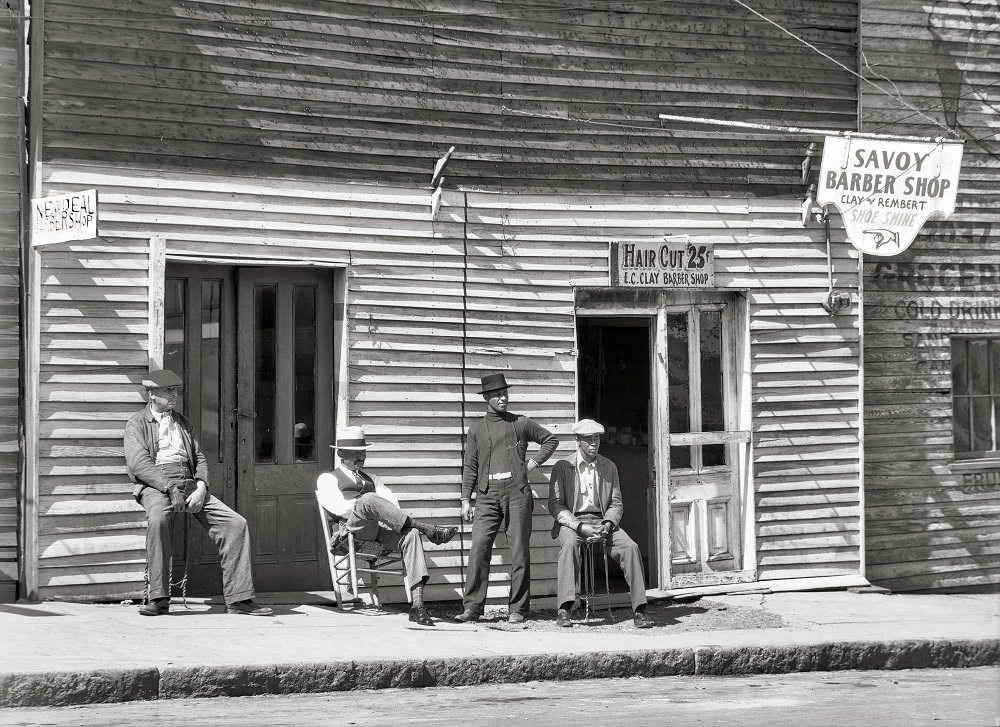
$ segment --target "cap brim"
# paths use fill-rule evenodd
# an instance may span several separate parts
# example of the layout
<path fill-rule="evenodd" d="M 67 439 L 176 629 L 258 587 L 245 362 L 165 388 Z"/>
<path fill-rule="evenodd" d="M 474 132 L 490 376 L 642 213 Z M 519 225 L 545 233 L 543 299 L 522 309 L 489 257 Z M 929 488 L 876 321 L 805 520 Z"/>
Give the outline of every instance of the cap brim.
<path fill-rule="evenodd" d="M 329 447 L 336 450 L 353 451 L 366 451 L 372 448 L 375 445 L 355 446 L 348 446 L 342 447 L 332 443 Z"/>

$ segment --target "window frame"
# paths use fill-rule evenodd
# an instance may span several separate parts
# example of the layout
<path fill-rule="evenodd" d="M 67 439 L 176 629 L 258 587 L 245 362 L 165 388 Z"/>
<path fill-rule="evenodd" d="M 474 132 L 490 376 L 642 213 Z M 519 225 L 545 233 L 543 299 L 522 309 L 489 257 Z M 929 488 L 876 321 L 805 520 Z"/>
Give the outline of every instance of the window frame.
<path fill-rule="evenodd" d="M 951 446 L 953 462 L 958 465 L 1000 464 L 1000 407 L 996 402 L 1000 401 L 1000 367 L 992 366 L 992 356 L 995 350 L 1000 356 L 1000 333 L 990 333 L 978 334 L 954 334 L 949 337 L 949 364 L 951 412 Z M 990 435 L 995 448 L 986 450 L 959 450 L 957 437 L 958 403 L 961 398 L 970 401 L 976 397 L 988 398 L 993 401 L 991 424 L 992 431 Z M 987 363 L 987 393 L 983 394 L 956 393 L 956 347 L 960 344 L 967 347 L 970 342 L 986 342 L 988 346 Z M 966 415 L 969 419 L 968 427 L 970 444 L 975 441 L 973 434 L 974 423 L 972 407 L 967 407 Z M 965 358 L 967 366 L 970 358 L 966 354 Z M 966 375 L 967 380 L 971 382 L 971 376 Z"/>

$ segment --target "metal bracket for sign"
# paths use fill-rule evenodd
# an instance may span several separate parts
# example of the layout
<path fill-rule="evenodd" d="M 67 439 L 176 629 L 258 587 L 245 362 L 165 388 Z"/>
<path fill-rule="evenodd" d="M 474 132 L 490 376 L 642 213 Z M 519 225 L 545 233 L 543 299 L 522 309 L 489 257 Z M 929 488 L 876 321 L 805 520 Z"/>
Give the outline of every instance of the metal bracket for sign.
<path fill-rule="evenodd" d="M 447 152 L 436 162 L 435 167 L 432 173 L 431 185 L 433 189 L 431 196 L 430 207 L 430 211 L 431 221 L 435 221 L 440 207 L 442 195 L 444 178 L 443 173 L 446 166 L 456 149 L 455 145 L 450 147 Z"/>

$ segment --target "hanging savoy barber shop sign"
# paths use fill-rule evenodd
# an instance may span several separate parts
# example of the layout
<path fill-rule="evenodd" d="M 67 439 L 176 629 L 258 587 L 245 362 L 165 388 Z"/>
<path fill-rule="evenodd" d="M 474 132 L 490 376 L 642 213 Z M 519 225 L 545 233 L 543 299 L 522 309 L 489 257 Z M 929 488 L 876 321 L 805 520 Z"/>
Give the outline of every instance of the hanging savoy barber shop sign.
<path fill-rule="evenodd" d="M 820 180 L 816 201 L 821 205 L 833 204 L 840 211 L 849 239 L 856 248 L 864 253 L 881 256 L 895 255 L 907 249 L 928 218 L 934 216 L 946 217 L 954 211 L 963 150 L 962 141 L 941 140 L 932 142 L 876 139 L 859 136 L 827 136 L 825 140 Z"/>

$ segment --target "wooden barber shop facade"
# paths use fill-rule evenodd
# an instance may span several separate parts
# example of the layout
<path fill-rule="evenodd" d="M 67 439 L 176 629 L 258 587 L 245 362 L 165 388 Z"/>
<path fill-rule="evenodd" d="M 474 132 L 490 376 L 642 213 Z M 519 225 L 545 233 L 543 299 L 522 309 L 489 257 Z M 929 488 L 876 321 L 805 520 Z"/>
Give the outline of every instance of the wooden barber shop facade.
<path fill-rule="evenodd" d="M 313 590 L 329 588 L 313 495 L 316 473 L 331 466 L 335 423 L 361 424 L 375 444 L 368 460 L 414 515 L 443 523 L 457 522 L 464 429 L 484 408 L 475 386 L 483 372 L 500 368 L 512 383 L 513 406 L 560 434 L 559 457 L 572 451 L 571 423 L 579 416 L 596 416 L 609 428 L 603 452 L 620 463 L 628 528 L 649 560 L 650 582 L 662 588 L 812 578 L 834 585 L 859 582 L 861 552 L 858 422 L 858 307 L 830 316 L 823 307 L 829 272 L 822 226 L 802 228 L 797 202 L 703 198 L 447 193 L 437 220 L 431 220 L 426 190 L 270 181 L 267 185 L 200 176 L 106 173 L 64 167 L 49 176 L 53 191 L 99 183 L 105 239 L 51 245 L 38 251 L 39 347 L 36 592 L 43 597 L 106 598 L 137 594 L 143 586 L 144 512 L 131 500 L 119 443 L 126 418 L 144 404 L 137 382 L 151 361 L 184 372 L 184 410 L 193 418 L 210 461 L 212 490 L 250 520 L 260 590 Z M 659 244 L 665 232 L 683 230 L 691 246 L 714 246 L 714 285 L 709 288 L 610 287 L 610 245 L 625 240 Z M 553 593 L 556 551 L 544 502 L 547 479 L 538 476 L 533 557 L 536 596 Z M 433 597 L 455 598 L 465 563 L 468 535 L 431 551 Z M 217 591 L 214 550 L 195 525 L 189 547 L 195 590 Z M 836 287 L 856 292 L 859 263 L 853 249 L 835 228 L 832 263 Z M 504 597 L 506 575 L 500 567 L 492 597 Z"/>
<path fill-rule="evenodd" d="M 441 525 L 458 524 L 464 432 L 484 410 L 478 378 L 499 369 L 512 384 L 510 409 L 530 416 L 560 436 L 559 458 L 573 452 L 572 422 L 593 416 L 608 428 L 602 449 L 622 472 L 626 528 L 643 549 L 650 588 L 804 588 L 863 584 L 859 258 L 839 223 L 802 222 L 804 140 L 684 128 L 668 133 L 571 124 L 544 115 L 653 120 L 664 104 L 710 104 L 712 114 L 742 104 L 740 116 L 809 126 L 855 128 L 856 90 L 852 77 L 732 3 L 677 2 L 639 13 L 585 13 L 560 2 L 528 19 L 502 4 L 462 3 L 430 16 L 390 1 L 376 19 L 358 4 L 296 1 L 282 14 L 232 3 L 46 2 L 44 42 L 34 43 L 39 154 L 35 197 L 93 188 L 99 194 L 99 238 L 33 248 L 30 289 L 24 564 L 25 596 L 101 600 L 142 594 L 146 522 L 125 475 L 120 439 L 126 419 L 145 404 L 138 381 L 150 367 L 168 366 L 185 376 L 183 411 L 193 419 L 210 462 L 211 490 L 250 520 L 257 590 L 327 590 L 330 586 L 313 492 L 316 474 L 332 467 L 335 426 L 360 425 L 374 444 L 366 466 L 384 478 L 410 513 Z M 857 6 L 836 1 L 812 11 L 769 9 L 849 65 L 854 62 Z M 532 478 L 536 499 L 532 550 L 535 605 L 555 594 L 557 544 L 551 538 L 546 464 Z M 470 543 L 468 529 L 449 544 L 429 547 L 430 599 L 458 598 Z M 177 542 L 192 571 L 191 593 L 218 593 L 217 555 L 199 527 L 178 522 Z M 508 551 L 500 537 L 489 598 L 506 602 Z M 454 143 L 439 200 L 428 183 L 435 161 Z M 846 294 L 848 307 L 833 315 L 823 307 L 831 287 Z M 686 274 L 656 272 L 673 255 Z"/>

